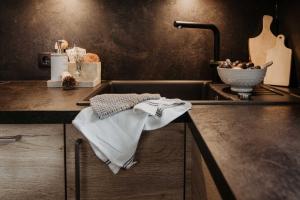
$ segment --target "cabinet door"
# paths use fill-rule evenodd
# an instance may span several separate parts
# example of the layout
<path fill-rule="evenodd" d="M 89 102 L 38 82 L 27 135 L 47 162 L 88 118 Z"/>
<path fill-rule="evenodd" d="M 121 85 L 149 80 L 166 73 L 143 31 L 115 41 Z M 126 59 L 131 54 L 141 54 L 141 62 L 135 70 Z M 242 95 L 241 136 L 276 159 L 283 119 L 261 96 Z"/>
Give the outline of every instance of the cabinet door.
<path fill-rule="evenodd" d="M 64 199 L 64 175 L 63 132 L 63 125 L 0 125 L 0 200 L 43 200 Z"/>
<path fill-rule="evenodd" d="M 186 147 L 187 151 L 186 177 L 186 200 L 220 200 L 222 199 L 215 184 L 206 164 L 202 156 L 189 128 L 187 127 L 186 131 L 187 131 L 186 138 L 187 136 L 187 143 Z"/>
<path fill-rule="evenodd" d="M 136 160 L 138 160 L 138 164 L 129 170 L 121 170 L 116 176 L 111 172 L 106 165 L 95 156 L 87 141 L 83 141 L 80 147 L 80 195 L 82 200 L 124 200 L 122 199 L 131 200 L 179 200 L 183 200 L 183 186 L 184 176 L 183 178 L 184 166 L 183 158 L 184 152 L 184 128 L 183 124 L 172 124 L 159 130 L 143 133 L 136 155 Z M 67 185 L 68 199 L 75 199 L 75 158 L 74 147 L 76 139 L 83 137 L 71 124 L 67 129 Z"/>

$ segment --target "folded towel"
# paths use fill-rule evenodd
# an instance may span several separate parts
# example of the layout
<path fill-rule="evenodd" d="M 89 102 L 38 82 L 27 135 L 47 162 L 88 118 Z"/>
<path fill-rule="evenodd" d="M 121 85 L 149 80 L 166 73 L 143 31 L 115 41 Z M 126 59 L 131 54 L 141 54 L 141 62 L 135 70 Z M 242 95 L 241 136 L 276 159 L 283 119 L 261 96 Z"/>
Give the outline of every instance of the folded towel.
<path fill-rule="evenodd" d="M 159 94 L 151 94 L 147 93 L 141 94 L 137 94 L 131 93 L 133 94 L 106 94 L 98 95 L 90 99 L 90 103 L 92 108 L 98 115 L 100 119 L 104 119 L 113 115 L 119 112 L 129 109 L 133 107 L 139 103 L 144 101 L 146 100 L 157 99 L 161 98 Z"/>
<path fill-rule="evenodd" d="M 149 116 L 146 121 L 143 130 L 154 130 L 162 127 L 168 124 L 189 110 L 192 106 L 190 102 L 179 100 L 181 99 L 170 99 L 162 98 L 158 100 L 149 100 L 136 105 L 133 109 L 134 113 L 138 110 L 149 114 Z M 154 102 L 157 104 L 149 104 L 149 102 Z M 157 114 L 158 112 L 162 112 L 161 115 Z M 155 113 L 152 111 L 156 109 Z"/>
<path fill-rule="evenodd" d="M 162 116 L 162 113 L 164 109 L 170 108 L 176 106 L 185 104 L 185 101 L 183 101 L 179 99 L 168 99 L 164 97 L 161 98 L 157 100 L 148 100 L 141 103 L 133 107 L 135 108 L 132 109 L 137 110 L 141 110 L 148 113 L 153 116 L 160 117 Z"/>
<path fill-rule="evenodd" d="M 191 108 L 191 104 L 188 102 L 182 102 L 185 103 L 173 107 L 167 108 L 163 110 L 163 115 L 159 117 L 153 115 L 152 109 L 157 109 L 159 105 L 150 105 L 144 102 L 143 103 L 137 104 L 134 109 L 130 109 L 116 114 L 106 119 L 100 120 L 98 115 L 93 110 L 91 107 L 85 108 L 79 113 L 73 121 L 73 125 L 85 136 L 90 143 L 93 150 L 98 158 L 105 162 L 114 173 L 118 173 L 119 169 L 122 168 L 128 169 L 135 164 L 134 156 L 141 134 L 143 130 L 152 130 L 160 128 L 166 125 L 184 113 Z"/>

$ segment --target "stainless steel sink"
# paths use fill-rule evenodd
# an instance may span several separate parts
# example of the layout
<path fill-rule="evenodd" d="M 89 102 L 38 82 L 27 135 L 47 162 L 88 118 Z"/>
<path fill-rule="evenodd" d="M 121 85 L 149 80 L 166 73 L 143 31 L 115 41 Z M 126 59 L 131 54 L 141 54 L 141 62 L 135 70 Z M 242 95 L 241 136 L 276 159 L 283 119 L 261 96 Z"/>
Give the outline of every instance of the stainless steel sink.
<path fill-rule="evenodd" d="M 200 80 L 192 81 L 184 80 L 168 81 L 162 80 L 156 81 L 148 80 L 150 81 L 129 80 L 124 81 L 112 81 L 103 83 L 90 94 L 81 101 L 79 101 L 76 105 L 89 106 L 89 99 L 96 95 L 107 93 L 116 93 L 120 94 L 125 93 L 159 93 L 161 96 L 169 98 L 178 98 L 190 101 L 194 104 L 218 104 L 223 103 L 232 102 L 232 100 L 223 97 L 214 92 L 209 85 L 210 81 Z"/>

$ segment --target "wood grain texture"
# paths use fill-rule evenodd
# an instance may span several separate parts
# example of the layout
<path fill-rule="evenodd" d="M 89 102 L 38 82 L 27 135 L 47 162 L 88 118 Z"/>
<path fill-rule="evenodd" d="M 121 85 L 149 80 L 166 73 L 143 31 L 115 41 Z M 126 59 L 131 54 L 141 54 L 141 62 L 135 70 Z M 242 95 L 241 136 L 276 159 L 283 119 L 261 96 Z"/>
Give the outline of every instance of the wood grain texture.
<path fill-rule="evenodd" d="M 33 200 L 37 199 L 42 200 L 64 199 L 64 182 L 63 149 L 63 125 L 16 125 L 0 125 L 0 137 L 7 136 L 22 135 L 22 138 L 18 142 L 7 144 L 0 144 L 0 200 Z"/>
<path fill-rule="evenodd" d="M 192 148 L 191 143 L 193 139 L 193 137 L 190 130 L 187 125 L 186 130 L 186 168 L 185 189 L 185 200 L 191 200 L 192 198 L 192 193 L 191 182 L 192 176 L 191 172 L 192 166 L 192 154 L 191 150 Z"/>
<path fill-rule="evenodd" d="M 86 140 L 81 147 L 81 199 L 88 200 L 100 199 L 103 200 L 119 200 L 123 199 L 130 200 L 158 200 L 162 199 L 167 200 L 178 200 L 183 198 L 183 154 L 184 150 L 183 145 L 184 138 L 183 131 L 183 124 L 172 124 L 164 128 L 154 131 L 143 133 L 136 155 L 136 159 L 140 163 L 128 170 L 121 170 L 116 176 L 111 172 L 106 165 L 95 156 Z M 67 128 L 67 166 L 68 182 L 67 186 L 68 194 L 68 199 L 75 199 L 74 158 L 74 143 L 77 138 L 82 138 L 81 134 L 70 125 Z"/>
<path fill-rule="evenodd" d="M 186 154 L 187 158 L 186 159 L 187 163 L 186 164 L 186 200 L 221 200 L 221 197 L 206 165 L 202 157 L 198 147 L 195 141 L 189 128 L 187 126 L 186 133 L 187 141 L 186 148 L 187 149 Z"/>
<path fill-rule="evenodd" d="M 195 200 L 220 200 L 222 199 L 212 178 L 208 169 L 207 165 L 206 165 L 195 141 L 192 141 L 192 168 L 191 172 L 192 176 L 192 185 L 191 183 L 192 191 L 192 199 Z"/>

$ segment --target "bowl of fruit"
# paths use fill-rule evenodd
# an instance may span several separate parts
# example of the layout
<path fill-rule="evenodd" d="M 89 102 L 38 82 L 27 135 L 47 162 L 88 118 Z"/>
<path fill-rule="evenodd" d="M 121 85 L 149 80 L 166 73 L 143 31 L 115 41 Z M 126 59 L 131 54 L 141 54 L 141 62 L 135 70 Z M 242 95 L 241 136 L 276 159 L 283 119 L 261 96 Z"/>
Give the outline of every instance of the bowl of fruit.
<path fill-rule="evenodd" d="M 217 68 L 218 74 L 223 82 L 229 85 L 230 85 L 232 91 L 237 92 L 244 93 L 248 93 L 252 92 L 254 86 L 260 84 L 263 80 L 265 76 L 268 67 L 270 66 L 274 63 L 271 61 L 261 66 L 256 66 L 251 62 L 244 62 L 238 61 L 232 62 L 228 59 L 225 60 L 227 61 L 221 61 L 218 67 Z"/>

